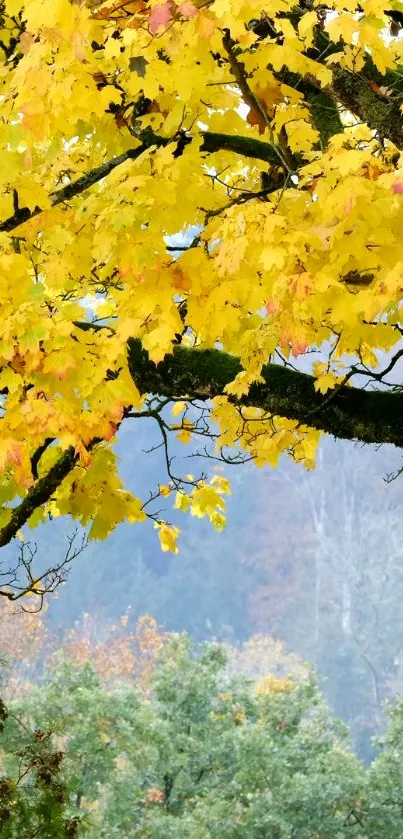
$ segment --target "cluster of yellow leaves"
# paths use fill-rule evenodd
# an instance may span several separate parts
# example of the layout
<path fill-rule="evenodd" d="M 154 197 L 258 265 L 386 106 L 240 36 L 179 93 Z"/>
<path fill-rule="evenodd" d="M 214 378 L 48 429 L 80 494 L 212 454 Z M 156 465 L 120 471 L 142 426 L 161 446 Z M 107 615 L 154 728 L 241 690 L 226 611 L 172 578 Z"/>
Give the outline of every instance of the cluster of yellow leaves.
<path fill-rule="evenodd" d="M 220 475 L 214 475 L 210 482 L 200 481 L 189 494 L 179 490 L 176 495 L 174 507 L 185 513 L 188 509 L 192 515 L 199 518 L 208 517 L 217 530 L 222 530 L 225 525 L 225 518 L 224 513 L 226 508 L 226 504 L 223 495 L 228 495 L 231 491 L 228 479 Z"/>
<path fill-rule="evenodd" d="M 117 458 L 107 445 L 98 445 L 91 459 L 90 469 L 87 465 L 77 465 L 55 493 L 54 499 L 50 503 L 49 510 L 54 516 L 69 514 L 83 525 L 91 524 L 88 537 L 95 539 L 104 539 L 117 524 L 126 520 L 132 523 L 144 521 L 145 517 L 141 501 L 124 488 L 117 472 Z M 45 455 L 43 467 L 44 469 L 52 456 L 51 448 Z M 36 524 L 36 516 L 33 521 L 29 520 L 31 526 Z"/>
<path fill-rule="evenodd" d="M 262 694 L 281 693 L 290 693 L 295 688 L 295 684 L 289 679 L 281 679 L 271 674 L 263 677 L 258 681 L 255 687 L 256 693 L 262 695 Z"/>
<path fill-rule="evenodd" d="M 192 485 L 192 489 L 187 492 L 182 489 L 178 489 L 175 496 L 174 509 L 184 512 L 190 511 L 191 515 L 200 518 L 208 518 L 211 523 L 220 532 L 225 526 L 226 521 L 225 516 L 226 505 L 223 495 L 230 494 L 231 490 L 228 479 L 220 475 L 214 475 L 208 484 L 205 480 L 196 481 L 191 473 L 186 476 L 187 483 Z M 168 523 L 156 521 L 154 526 L 158 533 L 162 551 L 178 553 L 177 541 L 180 531 L 178 527 Z M 170 495 L 173 490 L 173 484 L 169 485 L 163 485 L 159 487 L 160 493 L 163 497 Z"/>
<path fill-rule="evenodd" d="M 230 675 L 242 675 L 252 679 L 258 684 L 268 678 L 267 673 L 281 682 L 290 678 L 294 684 L 306 680 L 308 675 L 307 669 L 297 654 L 288 652 L 283 642 L 269 635 L 255 634 L 242 644 L 228 648 L 228 667 Z"/>
<path fill-rule="evenodd" d="M 218 710 L 212 711 L 211 714 L 212 718 L 218 722 L 231 718 L 234 723 L 238 726 L 243 725 L 246 720 L 246 715 L 244 710 L 236 701 L 231 693 L 223 693 L 218 695 Z"/>
<path fill-rule="evenodd" d="M 218 425 L 221 431 L 219 440 L 217 444 L 217 450 L 223 446 L 232 447 L 236 442 L 249 455 L 253 457 L 256 466 L 262 467 L 268 464 L 273 467 L 277 466 L 282 453 L 291 453 L 296 461 L 302 461 L 306 468 L 313 468 L 315 461 L 315 453 L 319 438 L 319 432 L 312 428 L 302 425 L 298 421 L 269 416 L 261 409 L 245 407 L 241 408 L 229 404 L 224 397 L 218 397 L 213 400 L 212 418 Z"/>
<path fill-rule="evenodd" d="M 37 212 L 16 230 L 0 232 L 1 329 L 0 334 L 0 389 L 3 393 L 0 454 L 0 526 L 8 522 L 9 504 L 32 488 L 31 456 L 49 436 L 56 441 L 40 460 L 40 475 L 72 444 L 81 460 L 50 503 L 52 514 L 68 513 L 91 525 L 91 536 L 103 538 L 120 520 L 144 520 L 141 502 L 122 488 L 109 447 L 127 406 L 141 407 L 142 402 L 128 370 L 126 340 L 139 337 L 155 363 L 165 357 L 182 325 L 175 302 L 187 297 L 187 321 L 199 346 L 220 346 L 239 356 L 244 370 L 227 389 L 228 395 L 245 393 L 277 347 L 285 357 L 302 355 L 308 347 L 336 344 L 330 365 L 316 370 L 318 390 L 323 393 L 343 379 L 343 358 L 359 358 L 376 367 L 378 350 L 389 351 L 396 342 L 402 267 L 403 200 L 396 183 L 402 177 L 403 161 L 392 162 L 393 144 L 382 150 L 370 130 L 346 119 L 346 131 L 331 138 L 326 151 L 320 148 L 310 109 L 300 92 L 275 76 L 282 67 L 315 80 L 319 89 L 331 85 L 333 64 L 358 73 L 368 52 L 382 73 L 402 58 L 403 40 L 384 36 L 386 21 L 382 0 L 363 0 L 359 16 L 355 0 L 336 0 L 323 26 L 332 39 L 344 43 L 340 53 L 321 63 L 306 56 L 322 4 L 318 0 L 295 27 L 282 16 L 283 43 L 258 39 L 248 23 L 262 15 L 262 0 L 195 0 L 191 2 L 60 0 L 6 0 L 0 23 L 0 221 L 27 207 Z M 260 464 L 275 464 L 284 451 L 313 466 L 317 432 L 251 409 L 242 416 L 223 396 L 214 402 L 213 417 L 221 432 L 220 446 L 239 444 Z M 259 191 L 262 170 L 275 168 L 223 149 L 207 156 L 200 151 L 205 130 L 274 143 L 284 134 L 291 152 L 305 157 L 298 179 L 261 201 L 228 204 L 228 189 Z M 223 28 L 229 27 L 240 48 L 251 93 L 266 111 L 267 122 L 253 125 L 242 116 L 242 94 L 226 63 L 214 57 L 223 54 Z M 75 196 L 55 204 L 55 193 L 106 161 L 140 147 L 146 129 L 166 139 L 166 145 L 151 145 Z M 202 483 L 190 494 L 178 493 L 174 506 L 223 526 L 223 485 Z M 175 259 L 166 250 L 167 237 L 195 226 L 202 228 L 201 243 Z M 177 527 L 156 523 L 163 550 L 176 550 Z M 272 18 L 293 8 L 291 0 L 268 0 L 263 9 Z M 369 286 L 352 288 L 342 278 L 356 271 L 375 275 Z M 81 329 L 79 324 L 94 316 L 109 324 L 110 329 Z M 192 138 L 179 155 L 173 155 L 182 129 Z M 181 426 L 178 439 L 189 441 L 192 427 Z M 137 117 L 132 110 L 141 99 L 150 103 Z M 92 453 L 88 450 L 94 438 L 105 442 Z"/>

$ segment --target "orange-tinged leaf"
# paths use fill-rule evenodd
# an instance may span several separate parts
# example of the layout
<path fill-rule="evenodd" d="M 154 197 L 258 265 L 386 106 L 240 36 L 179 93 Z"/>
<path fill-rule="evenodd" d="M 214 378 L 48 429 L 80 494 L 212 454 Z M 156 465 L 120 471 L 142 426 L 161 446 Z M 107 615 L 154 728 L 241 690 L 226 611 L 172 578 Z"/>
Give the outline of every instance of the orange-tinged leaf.
<path fill-rule="evenodd" d="M 212 36 L 214 32 L 215 28 L 214 20 L 208 13 L 204 11 L 200 11 L 197 16 L 196 21 L 196 29 L 200 37 L 204 39 L 209 40 Z"/>
<path fill-rule="evenodd" d="M 266 122 L 261 113 L 253 109 L 250 109 L 247 115 L 246 119 L 249 125 L 253 126 L 257 126 L 259 129 L 259 133 L 263 134 L 265 130 L 266 126 Z"/>

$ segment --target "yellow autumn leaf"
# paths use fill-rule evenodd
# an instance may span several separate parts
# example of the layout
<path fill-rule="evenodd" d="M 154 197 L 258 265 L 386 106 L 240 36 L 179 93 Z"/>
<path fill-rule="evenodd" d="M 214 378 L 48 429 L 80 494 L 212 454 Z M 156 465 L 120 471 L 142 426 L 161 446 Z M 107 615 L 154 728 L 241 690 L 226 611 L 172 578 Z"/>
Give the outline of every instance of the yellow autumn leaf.
<path fill-rule="evenodd" d="M 178 528 L 174 526 L 165 524 L 156 524 L 155 526 L 158 530 L 158 534 L 161 546 L 162 552 L 167 552 L 178 553 L 178 549 L 176 541 L 178 537 L 180 532 Z"/>
<path fill-rule="evenodd" d="M 231 495 L 231 487 L 230 483 L 228 479 L 220 475 L 214 475 L 211 481 L 211 485 L 216 487 L 221 493 Z"/>
<path fill-rule="evenodd" d="M 174 508 L 183 511 L 181 512 L 186 512 L 190 505 L 191 500 L 190 496 L 180 491 L 177 491 L 174 504 Z"/>
<path fill-rule="evenodd" d="M 177 417 L 186 410 L 187 405 L 186 402 L 178 400 L 172 407 L 172 416 Z"/>
<path fill-rule="evenodd" d="M 172 489 L 170 486 L 166 485 L 160 485 L 159 488 L 159 490 L 162 496 L 166 497 L 170 495 L 172 491 Z"/>
<path fill-rule="evenodd" d="M 221 513 L 217 512 L 211 514 L 210 519 L 211 522 L 215 529 L 220 532 L 225 528 L 226 524 L 226 520 L 225 516 Z"/>
<path fill-rule="evenodd" d="M 211 516 L 221 510 L 225 509 L 225 503 L 217 489 L 211 486 L 199 485 L 193 492 L 191 499 L 190 510 L 192 515 L 201 518 L 205 516 Z"/>
<path fill-rule="evenodd" d="M 305 13 L 300 20 L 298 24 L 298 34 L 306 43 L 310 44 L 312 43 L 313 31 L 318 22 L 317 12 L 313 10 Z"/>
<path fill-rule="evenodd" d="M 314 383 L 315 390 L 323 394 L 327 393 L 328 390 L 332 389 L 335 385 L 337 380 L 335 375 L 329 372 L 319 376 Z"/>

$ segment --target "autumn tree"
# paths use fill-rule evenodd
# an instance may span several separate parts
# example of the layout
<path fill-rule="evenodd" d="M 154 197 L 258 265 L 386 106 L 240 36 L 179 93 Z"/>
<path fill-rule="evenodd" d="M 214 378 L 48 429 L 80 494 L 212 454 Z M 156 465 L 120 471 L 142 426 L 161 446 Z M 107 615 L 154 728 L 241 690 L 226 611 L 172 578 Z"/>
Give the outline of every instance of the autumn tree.
<path fill-rule="evenodd" d="M 265 678 L 287 679 L 291 676 L 295 683 L 307 681 L 309 676 L 309 671 L 297 654 L 286 651 L 284 643 L 268 635 L 255 634 L 243 643 L 232 647 L 228 645 L 227 651 L 228 659 L 228 672 L 233 675 L 243 675 L 254 681 L 255 684 L 264 684 Z"/>
<path fill-rule="evenodd" d="M 26 839 L 33 836 L 41 836 L 45 839 L 77 839 L 80 820 L 75 813 L 69 814 L 69 791 L 63 765 L 64 754 L 55 744 L 50 730 L 45 731 L 28 725 L 0 699 L 0 820 L 1 834 L 4 839 Z"/>
<path fill-rule="evenodd" d="M 40 664 L 41 653 L 45 650 L 48 639 L 48 631 L 42 614 L 21 609 L 14 603 L 7 599 L 2 604 L 0 612 L 0 682 L 3 699 L 19 695 L 27 689 Z"/>
<path fill-rule="evenodd" d="M 138 689 L 147 694 L 150 689 L 151 681 L 162 649 L 168 638 L 168 634 L 159 629 L 154 618 L 147 615 L 141 616 L 134 625 L 129 610 L 116 622 L 103 622 L 94 615 L 85 613 L 75 627 L 66 633 L 63 644 L 63 650 L 68 659 L 82 665 L 87 662 L 91 663 L 101 678 L 108 684 L 123 680 L 134 681 Z"/>
<path fill-rule="evenodd" d="M 401 232 L 403 219 L 402 15 L 394 2 L 290 0 L 105 0 L 3 0 L 0 7 L 1 100 L 0 231 L 1 295 L 0 376 L 1 406 L 0 547 L 9 544 L 27 523 L 31 528 L 51 516 L 68 515 L 89 526 L 89 538 L 103 538 L 121 521 L 154 523 L 163 549 L 176 551 L 177 526 L 169 515 L 170 496 L 178 510 L 209 518 L 216 527 L 223 528 L 228 483 L 219 472 L 176 474 L 170 453 L 169 437 L 206 448 L 211 458 L 275 465 L 283 452 L 312 467 L 320 433 L 402 448 L 400 369 Z M 122 422 L 136 425 L 146 418 L 157 426 L 167 472 L 167 480 L 144 499 L 126 490 L 119 477 L 112 442 Z M 40 595 L 58 582 L 28 577 L 22 586 Z M 11 583 L 1 593 L 14 597 Z"/>

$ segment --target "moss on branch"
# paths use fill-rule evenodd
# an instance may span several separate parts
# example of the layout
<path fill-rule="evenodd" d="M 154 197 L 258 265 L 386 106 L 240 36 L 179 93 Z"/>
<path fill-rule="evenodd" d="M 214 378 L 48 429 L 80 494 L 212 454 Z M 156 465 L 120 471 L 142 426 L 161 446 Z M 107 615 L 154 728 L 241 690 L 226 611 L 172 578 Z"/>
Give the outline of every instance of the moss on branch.
<path fill-rule="evenodd" d="M 242 156 L 265 161 L 274 164 L 278 164 L 279 160 L 279 154 L 274 145 L 268 142 L 264 142 L 253 138 L 239 135 L 230 135 L 208 132 L 203 132 L 203 142 L 201 146 L 201 151 L 211 153 L 216 151 L 225 150 L 236 153 Z"/>
<path fill-rule="evenodd" d="M 329 139 L 336 134 L 344 132 L 344 128 L 341 120 L 338 106 L 330 96 L 320 90 L 305 96 L 311 107 L 311 114 L 313 126 L 319 132 L 321 145 L 324 149 L 327 146 Z"/>
<path fill-rule="evenodd" d="M 372 129 L 378 132 L 381 137 L 387 138 L 396 145 L 399 149 L 403 148 L 403 119 L 398 102 L 389 100 L 376 93 L 370 86 L 369 82 L 359 76 L 336 66 L 333 69 L 333 78 L 330 93 L 346 108 L 365 122 Z"/>
<path fill-rule="evenodd" d="M 346 386 L 324 396 L 316 392 L 314 386 L 315 380 L 312 376 L 273 364 L 268 364 L 263 369 L 264 384 L 253 384 L 247 396 L 239 400 L 239 404 L 257 407 L 276 415 L 295 420 L 341 439 L 357 440 L 367 443 L 390 443 L 403 448 L 403 426 L 401 420 L 403 409 L 403 394 L 384 391 L 368 391 Z M 217 350 L 204 350 L 176 347 L 173 355 L 167 356 L 164 361 L 157 365 L 150 361 L 139 341 L 132 340 L 128 342 L 129 365 L 132 376 L 141 393 L 151 393 L 173 398 L 186 397 L 201 400 L 207 400 L 224 393 L 225 385 L 232 381 L 241 369 L 239 359 Z"/>

